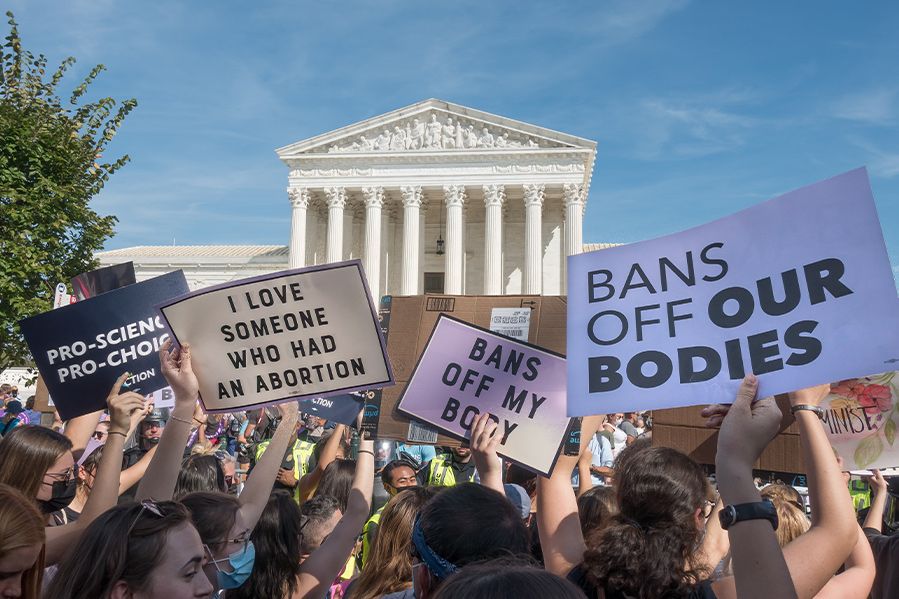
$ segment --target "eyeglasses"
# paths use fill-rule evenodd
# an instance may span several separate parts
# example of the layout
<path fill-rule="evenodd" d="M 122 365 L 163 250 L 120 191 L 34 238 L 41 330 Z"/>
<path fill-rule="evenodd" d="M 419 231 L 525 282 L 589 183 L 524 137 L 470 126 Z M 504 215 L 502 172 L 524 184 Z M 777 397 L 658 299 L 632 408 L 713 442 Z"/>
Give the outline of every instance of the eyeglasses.
<path fill-rule="evenodd" d="M 141 508 L 129 527 L 126 536 L 130 536 L 132 531 L 143 514 L 147 512 L 159 518 L 164 518 L 165 516 L 157 503 L 151 500 L 143 500 L 141 503 Z"/>
<path fill-rule="evenodd" d="M 52 482 L 48 483 L 44 480 L 43 484 L 51 485 L 56 482 L 61 482 L 68 483 L 74 479 L 78 479 L 78 471 L 77 467 L 73 466 L 60 473 L 49 473 L 45 474 L 45 478 L 49 478 Z"/>
<path fill-rule="evenodd" d="M 247 550 L 250 540 L 251 530 L 247 529 L 237 537 L 225 540 L 225 544 L 239 544 L 243 546 L 239 551 L 242 556 Z M 215 559 L 214 554 L 208 545 L 204 544 L 203 546 L 208 556 L 207 561 L 213 564 L 219 572 L 227 572 L 230 570 L 223 570 L 219 566 L 219 562 L 228 562 L 232 554 L 237 552 L 230 552 L 225 558 Z"/>

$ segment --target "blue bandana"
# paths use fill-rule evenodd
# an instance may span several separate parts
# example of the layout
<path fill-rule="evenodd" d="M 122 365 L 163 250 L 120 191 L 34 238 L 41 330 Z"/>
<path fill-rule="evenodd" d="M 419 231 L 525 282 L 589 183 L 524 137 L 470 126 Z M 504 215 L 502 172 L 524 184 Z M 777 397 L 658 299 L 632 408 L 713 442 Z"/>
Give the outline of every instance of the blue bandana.
<path fill-rule="evenodd" d="M 426 542 L 420 524 L 420 516 L 416 516 L 412 531 L 412 541 L 419 556 L 430 572 L 439 580 L 443 580 L 458 570 L 457 566 L 443 558 L 434 552 Z"/>

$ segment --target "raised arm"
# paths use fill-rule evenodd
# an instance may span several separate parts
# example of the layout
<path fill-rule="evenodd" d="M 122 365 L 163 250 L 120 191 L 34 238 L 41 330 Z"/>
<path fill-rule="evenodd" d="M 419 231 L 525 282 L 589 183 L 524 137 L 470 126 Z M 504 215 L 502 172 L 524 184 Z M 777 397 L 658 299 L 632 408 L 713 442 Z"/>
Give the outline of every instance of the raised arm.
<path fill-rule="evenodd" d="M 301 565 L 297 588 L 290 599 L 297 599 L 322 596 L 329 586 L 344 567 L 363 525 L 369 516 L 371 508 L 371 499 L 374 482 L 374 462 L 373 441 L 369 439 L 361 439 L 352 486 L 347 504 L 347 510 L 335 528 L 319 547 Z"/>
<path fill-rule="evenodd" d="M 537 497 L 539 508 L 537 512 L 539 535 L 544 557 L 545 569 L 564 578 L 576 566 L 582 562 L 586 547 L 580 525 L 575 494 L 571 484 L 571 474 L 580 456 L 559 455 L 551 477 L 537 477 Z M 601 420 L 600 415 L 582 418 L 579 455 L 586 451 L 589 440 L 595 433 Z"/>
<path fill-rule="evenodd" d="M 761 502 L 761 497 L 753 482 L 752 467 L 764 449 L 777 433 L 782 415 L 772 397 L 754 402 L 758 386 L 756 376 L 750 375 L 743 380 L 736 397 L 721 425 L 716 456 L 716 475 L 720 494 L 725 505 Z M 766 599 L 772 597 L 795 597 L 796 593 L 784 558 L 771 523 L 765 519 L 737 522 L 728 531 L 734 573 L 733 577 L 717 581 L 712 585 L 716 595 L 723 599 Z"/>
<path fill-rule="evenodd" d="M 71 545 L 76 542 L 83 530 L 99 515 L 116 504 L 118 497 L 119 479 L 121 471 L 124 442 L 127 436 L 131 413 L 142 408 L 145 400 L 141 395 L 131 392 L 119 395 L 120 387 L 129 375 L 125 373 L 117 380 L 106 400 L 110 414 L 110 428 L 102 457 L 98 466 L 92 490 L 78 520 L 72 524 L 46 528 L 46 564 L 58 563 Z"/>
<path fill-rule="evenodd" d="M 496 434 L 497 428 L 496 422 L 491 419 L 489 413 L 485 412 L 478 415 L 472 425 L 470 439 L 471 454 L 475 462 L 481 485 L 494 490 L 505 496 L 502 479 L 502 466 L 496 451 L 502 436 Z"/>
<path fill-rule="evenodd" d="M 881 534 L 883 517 L 886 505 L 887 491 L 887 482 L 879 470 L 873 469 L 873 476 L 868 479 L 869 485 L 874 489 L 874 497 L 870 506 L 863 525 L 865 529 L 872 529 Z"/>
<path fill-rule="evenodd" d="M 135 463 L 130 467 L 122 471 L 119 480 L 119 493 L 120 495 L 138 483 L 142 479 L 146 472 L 148 467 L 155 455 L 158 446 L 154 445 Z"/>
<path fill-rule="evenodd" d="M 86 448 L 88 442 L 95 430 L 103 412 L 101 409 L 97 411 L 70 419 L 65 423 L 64 434 L 72 443 L 72 452 L 77 455 Z M 124 373 L 121 378 L 125 381 L 128 373 Z"/>
<path fill-rule="evenodd" d="M 815 597 L 819 599 L 864 599 L 868 597 L 875 578 L 876 572 L 875 562 L 869 541 L 861 528 L 857 526 L 857 540 L 849 556 L 844 563 L 844 570 L 832 577 Z"/>
<path fill-rule="evenodd" d="M 593 458 L 593 454 L 589 449 L 581 453 L 576 466 L 578 473 L 578 482 L 577 497 L 579 497 L 588 491 L 593 488 L 591 468 Z"/>
<path fill-rule="evenodd" d="M 300 504 L 309 499 L 316 489 L 321 477 L 328 465 L 336 459 L 337 454 L 345 429 L 345 425 L 339 423 L 335 428 L 323 447 L 318 460 L 314 468 L 300 479 L 299 483 L 298 498 Z"/>
<path fill-rule="evenodd" d="M 242 492 L 238 497 L 241 505 L 240 510 L 242 520 L 249 529 L 253 529 L 260 518 L 270 496 L 280 466 L 288 449 L 296 439 L 296 426 L 298 418 L 298 405 L 296 401 L 291 401 L 277 405 L 281 416 L 281 421 L 276 431 L 264 453 L 251 472 Z"/>
<path fill-rule="evenodd" d="M 172 388 L 175 396 L 175 404 L 161 436 L 156 453 L 138 487 L 135 499 L 139 501 L 149 498 L 159 501 L 172 499 L 186 444 L 191 431 L 192 419 L 199 394 L 199 384 L 192 370 L 189 343 L 183 343 L 179 349 L 171 350 L 172 341 L 167 339 L 160 351 L 161 371 Z"/>

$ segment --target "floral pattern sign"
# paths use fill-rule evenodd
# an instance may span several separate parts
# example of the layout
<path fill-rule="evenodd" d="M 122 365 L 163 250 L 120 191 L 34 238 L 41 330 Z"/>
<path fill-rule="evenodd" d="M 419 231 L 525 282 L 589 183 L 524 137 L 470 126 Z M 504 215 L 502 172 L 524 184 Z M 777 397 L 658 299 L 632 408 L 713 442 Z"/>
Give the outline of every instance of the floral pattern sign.
<path fill-rule="evenodd" d="M 899 466 L 899 446 L 896 442 L 899 392 L 899 373 L 893 371 L 831 384 L 831 392 L 822 405 L 825 409 L 824 426 L 830 438 L 831 444 L 850 469 L 889 468 Z"/>

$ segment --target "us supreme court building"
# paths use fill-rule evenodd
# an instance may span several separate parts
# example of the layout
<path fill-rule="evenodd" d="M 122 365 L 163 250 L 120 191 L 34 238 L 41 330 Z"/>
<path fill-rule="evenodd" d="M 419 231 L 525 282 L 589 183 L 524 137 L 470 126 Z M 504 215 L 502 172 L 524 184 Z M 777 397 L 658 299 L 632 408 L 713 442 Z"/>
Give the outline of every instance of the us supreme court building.
<path fill-rule="evenodd" d="M 436 99 L 431 99 L 276 149 L 277 156 L 286 166 L 290 230 L 289 245 L 140 246 L 102 252 L 97 256 L 103 266 L 133 260 L 138 281 L 182 268 L 192 289 L 279 270 L 357 258 L 361 259 L 373 296 L 432 293 L 471 295 L 531 294 L 564 295 L 566 256 L 607 246 L 583 243 L 583 217 L 596 155 L 596 142 Z"/>

